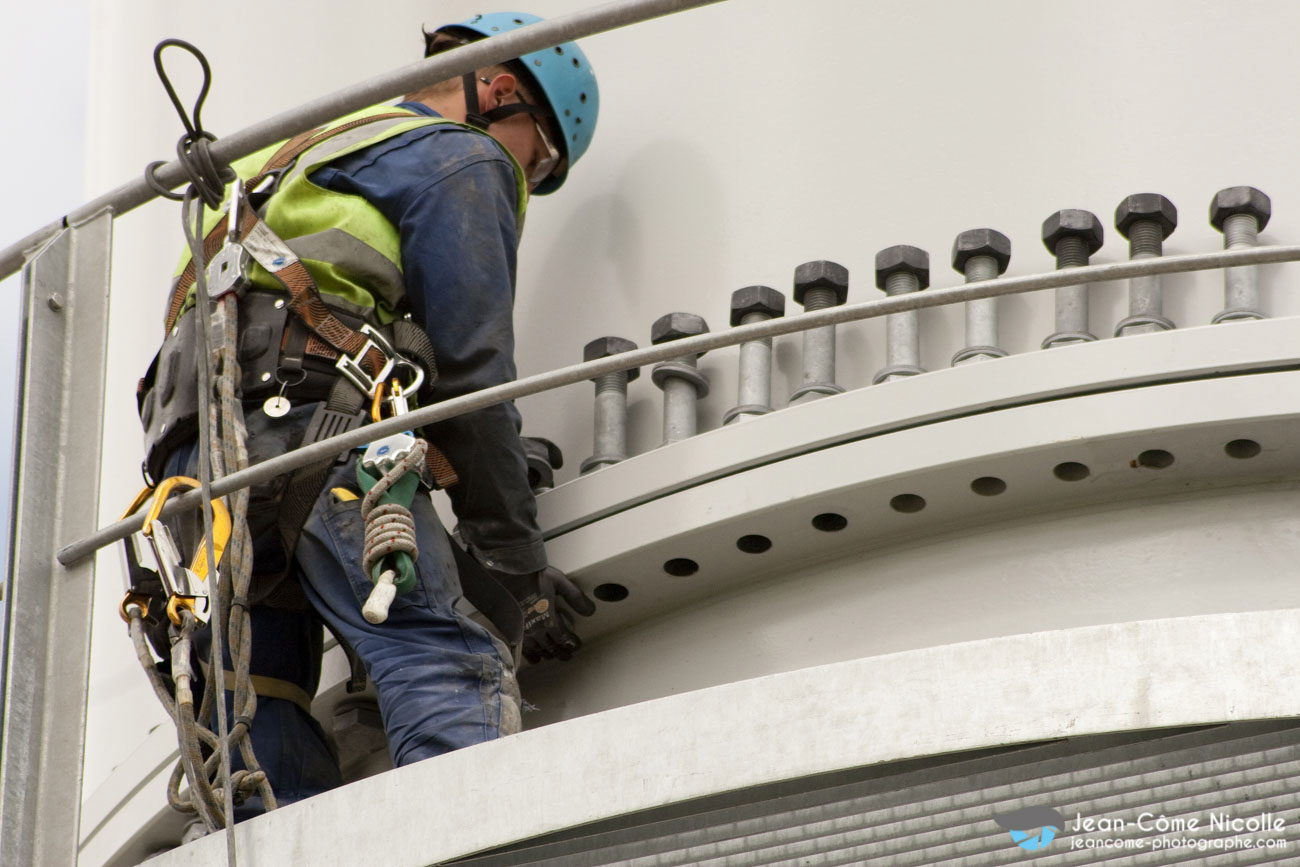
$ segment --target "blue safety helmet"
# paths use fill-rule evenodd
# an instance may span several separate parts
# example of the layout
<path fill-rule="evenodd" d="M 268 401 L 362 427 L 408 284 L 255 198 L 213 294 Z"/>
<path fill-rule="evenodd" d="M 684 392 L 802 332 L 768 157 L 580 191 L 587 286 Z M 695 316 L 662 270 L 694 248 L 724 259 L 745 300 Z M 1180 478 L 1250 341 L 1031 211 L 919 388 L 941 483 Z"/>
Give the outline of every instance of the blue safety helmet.
<path fill-rule="evenodd" d="M 586 56 L 575 42 L 566 42 L 554 47 L 523 55 L 508 65 L 527 75 L 526 85 L 543 95 L 560 131 L 561 141 L 556 143 L 564 158 L 559 174 L 553 174 L 539 184 L 533 194 L 543 195 L 553 192 L 563 184 L 568 168 L 579 160 L 591 143 L 599 111 L 599 96 L 596 77 Z M 426 57 L 432 55 L 436 34 L 444 33 L 465 42 L 503 34 L 543 19 L 527 13 L 501 12 L 477 15 L 463 22 L 443 26 L 426 35 Z M 479 115 L 476 94 L 471 94 L 467 80 L 466 91 L 471 124 L 477 119 L 492 122 L 502 118 L 487 112 Z"/>

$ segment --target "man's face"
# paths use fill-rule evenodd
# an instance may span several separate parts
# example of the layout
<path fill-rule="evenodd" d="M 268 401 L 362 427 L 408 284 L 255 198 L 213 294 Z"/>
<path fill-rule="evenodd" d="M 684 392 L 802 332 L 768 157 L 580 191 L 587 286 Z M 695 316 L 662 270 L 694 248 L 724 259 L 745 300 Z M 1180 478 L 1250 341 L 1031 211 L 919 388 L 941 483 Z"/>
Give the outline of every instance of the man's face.
<path fill-rule="evenodd" d="M 548 128 L 548 120 L 529 113 L 521 113 L 492 123 L 487 131 L 509 150 L 522 167 L 531 193 L 541 181 L 555 170 L 559 156 L 554 144 L 554 132 Z M 487 83 L 480 82 L 480 101 L 486 108 L 526 101 L 522 99 L 513 76 L 502 73 Z"/>

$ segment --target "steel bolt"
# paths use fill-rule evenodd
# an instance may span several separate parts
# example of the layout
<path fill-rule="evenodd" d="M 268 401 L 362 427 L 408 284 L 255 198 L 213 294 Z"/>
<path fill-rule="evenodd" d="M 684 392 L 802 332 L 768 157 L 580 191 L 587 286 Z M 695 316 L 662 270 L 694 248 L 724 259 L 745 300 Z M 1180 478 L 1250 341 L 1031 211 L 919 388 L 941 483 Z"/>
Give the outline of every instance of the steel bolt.
<path fill-rule="evenodd" d="M 791 396 L 790 403 L 842 393 L 845 389 L 835 383 L 836 359 L 836 326 L 830 325 L 803 331 L 803 383 Z M 806 312 L 842 305 L 846 302 L 848 289 L 848 270 L 832 261 L 819 260 L 805 263 L 795 268 L 793 296 L 796 302 L 804 306 Z"/>
<path fill-rule="evenodd" d="M 1258 234 L 1267 224 L 1271 216 L 1271 201 L 1267 195 L 1252 187 L 1241 186 L 1223 189 L 1216 194 L 1210 206 L 1210 223 L 1224 234 L 1224 248 L 1228 250 L 1252 248 L 1258 244 Z M 1260 308 L 1258 285 L 1258 270 L 1256 266 L 1241 266 L 1224 269 L 1225 308 L 1212 319 L 1213 323 L 1261 319 L 1266 318 Z"/>
<path fill-rule="evenodd" d="M 594 431 L 593 436 L 594 445 L 593 454 L 581 464 L 580 470 L 583 474 L 624 460 L 627 456 L 627 384 L 639 376 L 639 367 L 628 370 L 605 374 L 592 380 L 595 385 Z M 623 338 L 607 336 L 590 342 L 584 348 L 582 359 L 586 362 L 637 349 L 637 345 L 632 341 Z"/>
<path fill-rule="evenodd" d="M 765 338 L 740 344 L 739 368 L 738 404 L 724 414 L 723 425 L 748 420 L 771 411 L 772 338 Z M 730 323 L 733 327 L 783 317 L 785 308 L 785 295 L 767 286 L 756 285 L 736 290 L 732 295 Z"/>
<path fill-rule="evenodd" d="M 1045 246 L 1056 258 L 1057 270 L 1087 266 L 1090 258 L 1103 244 L 1104 230 L 1100 220 L 1088 210 L 1064 209 L 1045 219 L 1042 228 L 1042 238 Z M 1085 284 L 1057 288 L 1055 298 L 1055 332 L 1041 343 L 1043 349 L 1098 340 L 1088 329 L 1089 309 L 1089 285 Z"/>
<path fill-rule="evenodd" d="M 930 285 L 928 252 L 916 247 L 905 245 L 898 245 L 879 251 L 876 256 L 876 286 L 890 297 L 923 290 Z M 918 311 L 907 311 L 888 315 L 886 325 L 887 352 L 886 366 L 874 375 L 873 384 L 901 379 L 925 372 L 920 366 L 919 319 Z"/>
<path fill-rule="evenodd" d="M 1118 206 L 1115 217 L 1117 231 L 1130 242 L 1130 260 L 1136 260 L 1162 256 L 1163 242 L 1177 226 L 1177 209 L 1164 195 L 1145 193 L 1128 196 Z M 1129 316 L 1116 325 L 1115 336 L 1150 333 L 1174 329 L 1174 323 L 1163 315 L 1162 285 L 1160 274 L 1131 278 L 1129 282 Z"/>
<path fill-rule="evenodd" d="M 991 229 L 983 228 L 962 232 L 955 238 L 952 254 L 952 268 L 965 275 L 966 283 L 995 279 L 1005 271 L 1009 263 L 1011 252 L 1011 241 L 1003 234 Z M 953 366 L 968 362 L 1005 357 L 1008 353 L 998 346 L 997 297 L 966 302 L 966 347 L 955 354 L 951 362 Z"/>
<path fill-rule="evenodd" d="M 652 369 L 652 382 L 664 391 L 664 444 L 680 441 L 695 435 L 697 427 L 697 401 L 708 395 L 708 381 L 697 369 L 699 354 L 684 355 L 658 364 Z M 655 321 L 651 330 L 651 342 L 655 345 L 675 340 L 707 333 L 709 329 L 704 319 L 692 313 L 669 313 Z"/>
<path fill-rule="evenodd" d="M 54 292 L 47 298 L 47 305 L 49 309 L 55 312 L 61 312 L 64 306 L 64 300 L 62 294 L 58 292 Z"/>
<path fill-rule="evenodd" d="M 530 487 L 535 495 L 554 488 L 554 470 L 560 469 L 563 465 L 562 451 L 550 440 L 538 437 L 521 437 L 528 468 L 528 476 Z"/>

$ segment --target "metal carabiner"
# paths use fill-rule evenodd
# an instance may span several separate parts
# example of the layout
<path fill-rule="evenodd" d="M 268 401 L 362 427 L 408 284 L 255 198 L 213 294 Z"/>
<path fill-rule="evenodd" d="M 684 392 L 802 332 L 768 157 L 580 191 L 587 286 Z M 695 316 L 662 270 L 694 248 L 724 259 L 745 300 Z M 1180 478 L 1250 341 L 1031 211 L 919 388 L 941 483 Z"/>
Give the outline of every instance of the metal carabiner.
<path fill-rule="evenodd" d="M 168 597 L 166 608 L 169 619 L 178 626 L 183 622 L 181 611 L 186 609 L 199 618 L 196 601 L 208 594 L 199 584 L 208 578 L 207 540 L 203 538 L 190 564 L 185 564 L 167 527 L 158 518 L 167 500 L 174 494 L 201 487 L 197 480 L 179 475 L 163 480 L 156 488 L 145 488 L 134 500 L 122 517 L 126 518 L 138 511 L 147 500 L 152 500 L 139 535 L 147 542 L 157 566 L 156 575 Z M 231 519 L 225 505 L 217 498 L 211 501 L 213 511 L 213 560 L 219 565 L 231 534 Z M 132 584 L 120 606 L 120 614 L 129 622 L 129 609 L 134 605 L 147 611 L 150 597 Z M 146 570 L 138 564 L 134 549 L 127 548 L 128 571 L 135 575 Z M 123 544 L 133 545 L 133 539 L 127 538 Z"/>
<path fill-rule="evenodd" d="M 410 411 L 410 396 L 416 394 L 424 382 L 425 374 L 421 366 L 399 355 L 394 368 L 406 367 L 413 371 L 411 382 L 404 387 L 397 378 L 392 380 L 388 401 L 392 416 L 400 416 Z"/>
<path fill-rule="evenodd" d="M 123 620 L 129 625 L 131 621 L 131 611 L 133 607 L 139 609 L 142 619 L 150 618 L 150 610 L 157 597 L 139 588 L 151 579 L 161 582 L 157 571 L 145 567 L 141 562 L 136 540 L 141 534 L 137 533 L 122 539 L 125 564 L 125 594 L 119 606 L 119 613 Z M 135 513 L 153 494 L 155 487 L 147 483 L 120 517 L 121 521 Z M 159 599 L 159 608 L 164 604 Z"/>

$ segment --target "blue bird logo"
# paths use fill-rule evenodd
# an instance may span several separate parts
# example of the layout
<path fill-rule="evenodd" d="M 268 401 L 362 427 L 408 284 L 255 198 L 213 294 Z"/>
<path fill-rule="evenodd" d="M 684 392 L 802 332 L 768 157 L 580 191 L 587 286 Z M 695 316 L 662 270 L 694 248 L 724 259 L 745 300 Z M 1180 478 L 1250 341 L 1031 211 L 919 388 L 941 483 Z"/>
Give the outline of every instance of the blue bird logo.
<path fill-rule="evenodd" d="M 994 814 L 994 821 L 1001 827 L 1009 831 L 1013 841 L 1021 848 L 1031 851 L 1040 850 L 1048 846 L 1065 827 L 1064 817 L 1056 810 L 1048 807 L 1037 807 L 1031 806 L 1008 812 Z"/>

